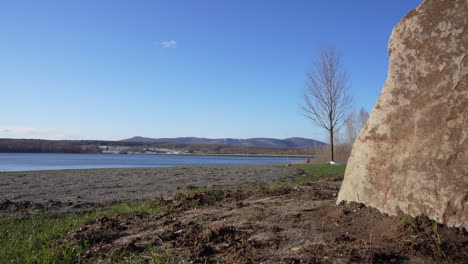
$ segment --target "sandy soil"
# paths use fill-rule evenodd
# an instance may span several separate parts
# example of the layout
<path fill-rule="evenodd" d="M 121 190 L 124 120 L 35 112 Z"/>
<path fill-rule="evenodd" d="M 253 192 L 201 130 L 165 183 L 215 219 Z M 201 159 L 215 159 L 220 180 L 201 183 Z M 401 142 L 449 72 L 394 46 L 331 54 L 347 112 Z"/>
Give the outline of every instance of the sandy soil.
<path fill-rule="evenodd" d="M 229 187 L 247 184 L 272 181 L 297 175 L 297 170 L 282 168 L 278 165 L 237 165 L 235 166 L 198 166 L 155 168 L 129 168 L 107 169 L 62 170 L 52 171 L 8 172 L 0 172 L 0 202 L 3 202 L 3 207 L 22 202 L 23 206 L 31 206 L 24 203 L 47 203 L 51 205 L 62 203 L 74 204 L 105 203 L 121 200 L 130 201 L 142 200 L 172 193 L 177 190 L 187 188 L 191 186 L 204 187 Z"/>

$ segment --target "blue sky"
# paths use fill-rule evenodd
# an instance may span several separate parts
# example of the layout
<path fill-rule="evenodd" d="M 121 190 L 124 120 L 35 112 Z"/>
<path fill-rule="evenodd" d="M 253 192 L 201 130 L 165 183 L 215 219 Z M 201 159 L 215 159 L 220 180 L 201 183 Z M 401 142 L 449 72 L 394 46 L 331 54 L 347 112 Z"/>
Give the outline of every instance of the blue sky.
<path fill-rule="evenodd" d="M 192 136 L 219 138 L 275 137 L 284 138 L 296 136 L 326 140 L 325 132 L 315 127 L 301 115 L 299 108 L 305 83 L 305 72 L 323 45 L 333 45 L 342 51 L 344 64 L 350 75 L 350 90 L 356 109 L 364 107 L 370 112 L 385 82 L 388 62 L 387 45 L 392 29 L 405 14 L 419 4 L 419 0 L 378 1 L 373 0 L 281 1 L 272 0 L 180 1 L 108 0 L 54 1 L 1 0 L 0 5 L 0 137 L 64 139 L 121 139 L 137 135 L 152 137 L 169 137 Z"/>

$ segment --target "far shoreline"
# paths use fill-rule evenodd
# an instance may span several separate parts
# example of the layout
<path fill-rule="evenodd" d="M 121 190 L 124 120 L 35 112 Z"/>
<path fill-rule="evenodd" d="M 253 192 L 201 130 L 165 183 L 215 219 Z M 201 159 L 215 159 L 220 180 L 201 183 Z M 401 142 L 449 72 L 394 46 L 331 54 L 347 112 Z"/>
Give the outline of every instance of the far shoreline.
<path fill-rule="evenodd" d="M 318 155 L 285 155 L 277 154 L 279 155 L 271 154 L 207 154 L 199 153 L 193 154 L 189 153 L 185 154 L 177 154 L 157 153 L 148 153 L 128 154 L 115 154 L 105 153 L 107 156 L 107 154 L 114 155 L 164 155 L 185 156 L 222 156 L 243 157 L 271 157 L 292 158 L 305 158 L 310 157 L 311 159 L 317 156 Z"/>
<path fill-rule="evenodd" d="M 85 155 L 89 154 L 98 155 L 160 155 L 183 156 L 225 156 L 230 157 L 228 156 L 237 157 L 268 157 L 291 158 L 309 158 L 314 159 L 318 155 L 292 155 L 270 154 L 218 154 L 210 153 L 212 154 L 198 153 L 185 153 L 181 154 L 165 153 L 129 153 L 125 154 L 103 153 L 76 153 L 54 152 L 0 152 L 0 154 L 80 154 Z"/>

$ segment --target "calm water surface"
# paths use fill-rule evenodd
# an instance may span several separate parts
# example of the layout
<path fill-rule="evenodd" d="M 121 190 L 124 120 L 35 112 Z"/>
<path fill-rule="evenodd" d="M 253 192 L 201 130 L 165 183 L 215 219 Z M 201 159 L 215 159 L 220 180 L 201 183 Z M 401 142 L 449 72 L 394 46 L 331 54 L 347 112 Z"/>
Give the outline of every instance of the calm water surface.
<path fill-rule="evenodd" d="M 187 166 L 202 165 L 234 165 L 257 164 L 266 164 L 285 163 L 304 160 L 300 158 L 257 157 L 219 156 L 197 156 L 175 155 L 124 155 L 102 154 L 57 154 L 35 153 L 0 153 L 0 171 L 20 171 L 43 170 L 74 169 L 105 168 L 153 167 Z"/>

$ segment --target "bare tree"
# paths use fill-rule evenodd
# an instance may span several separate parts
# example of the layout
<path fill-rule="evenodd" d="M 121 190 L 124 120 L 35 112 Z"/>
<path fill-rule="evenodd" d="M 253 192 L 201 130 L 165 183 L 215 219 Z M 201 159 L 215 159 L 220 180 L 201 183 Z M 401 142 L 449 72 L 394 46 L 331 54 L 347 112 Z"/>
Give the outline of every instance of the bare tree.
<path fill-rule="evenodd" d="M 365 124 L 369 118 L 369 114 L 365 108 L 361 108 L 359 112 L 359 114 L 357 114 L 355 110 L 350 111 L 350 112 L 344 122 L 345 122 L 346 138 L 347 143 L 352 144 L 359 135 L 362 128 Z"/>
<path fill-rule="evenodd" d="M 321 50 L 319 59 L 313 62 L 312 66 L 307 72 L 307 81 L 304 93 L 304 102 L 302 106 L 305 117 L 309 119 L 316 125 L 325 129 L 329 132 L 330 140 L 330 155 L 331 162 L 334 162 L 334 135 L 342 126 L 349 110 L 351 105 L 351 98 L 348 93 L 348 77 L 341 60 L 341 54 L 333 47 L 324 47 Z"/>
<path fill-rule="evenodd" d="M 346 139 L 346 143 L 349 144 L 353 144 L 353 143 L 357 137 L 359 132 L 359 127 L 357 115 L 355 111 L 356 110 L 352 110 L 348 115 L 344 122 L 345 122 Z"/>
<path fill-rule="evenodd" d="M 359 119 L 360 125 L 359 123 L 360 127 L 359 131 L 360 133 L 360 129 L 362 129 L 362 128 L 366 123 L 369 118 L 369 114 L 367 110 L 366 109 L 362 107 L 359 113 Z M 359 135 L 359 133 L 357 134 Z"/>

